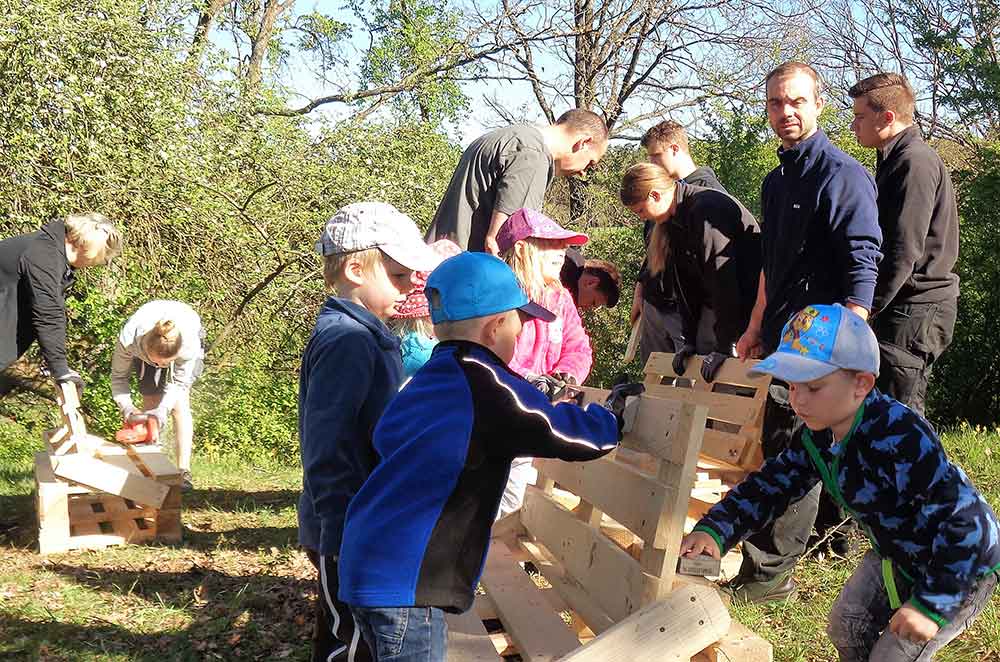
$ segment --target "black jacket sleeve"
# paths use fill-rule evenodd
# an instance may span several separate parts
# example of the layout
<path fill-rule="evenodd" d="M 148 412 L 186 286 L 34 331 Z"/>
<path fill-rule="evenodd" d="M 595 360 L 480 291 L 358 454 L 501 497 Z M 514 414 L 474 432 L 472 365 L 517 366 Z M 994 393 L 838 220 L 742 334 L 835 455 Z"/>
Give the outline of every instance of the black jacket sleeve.
<path fill-rule="evenodd" d="M 53 376 L 58 377 L 66 374 L 69 370 L 66 355 L 66 335 L 67 319 L 64 292 L 64 277 L 68 268 L 64 247 L 44 238 L 38 238 L 22 257 L 22 272 L 27 281 L 30 294 L 31 318 L 43 356 Z"/>
<path fill-rule="evenodd" d="M 940 183 L 940 175 L 934 162 L 928 159 L 923 160 L 903 157 L 897 160 L 884 171 L 879 173 L 878 215 L 883 235 L 881 249 L 883 257 L 879 270 L 872 311 L 876 313 L 890 304 L 913 273 L 915 264 L 923 255 L 926 241 L 936 206 L 936 196 Z"/>

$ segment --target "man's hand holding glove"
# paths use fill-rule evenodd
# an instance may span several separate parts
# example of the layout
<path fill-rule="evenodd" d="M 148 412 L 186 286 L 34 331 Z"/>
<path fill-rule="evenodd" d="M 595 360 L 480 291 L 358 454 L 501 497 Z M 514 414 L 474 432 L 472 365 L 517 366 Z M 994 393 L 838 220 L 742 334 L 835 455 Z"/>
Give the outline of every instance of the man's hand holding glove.
<path fill-rule="evenodd" d="M 603 406 L 613 413 L 617 420 L 620 435 L 626 431 L 625 411 L 630 399 L 640 396 L 645 390 L 644 384 L 640 383 L 628 383 L 614 386 L 608 396 Z"/>
<path fill-rule="evenodd" d="M 691 344 L 685 344 L 675 354 L 672 361 L 672 368 L 676 375 L 680 376 L 684 374 L 689 359 L 696 354 L 696 347 Z"/>
<path fill-rule="evenodd" d="M 64 383 L 70 383 L 76 386 L 79 395 L 82 395 L 85 385 L 83 380 L 79 373 L 73 370 L 67 370 L 64 374 L 56 376 L 54 380 L 58 386 Z"/>
<path fill-rule="evenodd" d="M 709 383 L 713 382 L 725 361 L 730 357 L 735 355 L 731 349 L 729 354 L 716 351 L 710 353 L 703 360 L 700 373 L 702 378 Z M 672 367 L 676 375 L 683 375 L 686 369 L 688 360 L 697 353 L 694 345 L 685 344 L 674 356 L 672 363 Z"/>

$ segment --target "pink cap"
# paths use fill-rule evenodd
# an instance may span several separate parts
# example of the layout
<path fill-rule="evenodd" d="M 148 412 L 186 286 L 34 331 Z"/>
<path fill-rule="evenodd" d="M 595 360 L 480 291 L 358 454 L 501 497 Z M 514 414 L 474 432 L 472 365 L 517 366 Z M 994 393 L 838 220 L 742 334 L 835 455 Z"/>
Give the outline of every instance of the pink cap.
<path fill-rule="evenodd" d="M 412 319 L 430 316 L 428 302 L 425 293 L 425 288 L 430 272 L 426 271 L 418 271 L 413 274 L 412 280 L 414 286 L 403 303 L 397 304 L 395 313 L 393 317 L 399 319 Z M 448 239 L 442 239 L 430 244 L 430 249 L 443 259 L 459 254 L 463 251 L 458 245 Z"/>
<path fill-rule="evenodd" d="M 496 240 L 501 253 L 505 253 L 512 248 L 517 241 L 530 238 L 562 240 L 568 245 L 582 245 L 588 241 L 587 235 L 567 230 L 558 225 L 555 221 L 538 211 L 522 207 L 509 217 L 501 227 L 497 234 Z"/>

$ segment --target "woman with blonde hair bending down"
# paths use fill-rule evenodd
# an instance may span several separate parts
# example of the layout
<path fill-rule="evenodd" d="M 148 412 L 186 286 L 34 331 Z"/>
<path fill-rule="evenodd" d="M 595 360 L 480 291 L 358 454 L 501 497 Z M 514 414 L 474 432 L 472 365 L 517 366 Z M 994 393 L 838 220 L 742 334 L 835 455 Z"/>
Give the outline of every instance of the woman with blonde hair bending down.
<path fill-rule="evenodd" d="M 621 202 L 640 218 L 655 223 L 648 242 L 646 267 L 653 276 L 663 275 L 670 281 L 677 296 L 682 328 L 679 347 L 675 348 L 673 367 L 677 374 L 684 374 L 688 360 L 696 354 L 706 355 L 701 370 L 701 378 L 711 383 L 726 359 L 735 355 L 735 344 L 747 326 L 754 304 L 761 266 L 759 226 L 753 216 L 733 197 L 720 191 L 673 180 L 662 167 L 648 162 L 630 166 L 624 175 L 620 193 Z"/>
<path fill-rule="evenodd" d="M 190 466 L 193 436 L 193 422 L 190 400 L 190 388 L 203 370 L 203 356 L 202 341 L 204 334 L 199 316 L 189 305 L 178 301 L 154 300 L 143 305 L 131 316 L 120 333 L 112 361 L 111 389 L 113 397 L 124 419 L 141 412 L 133 405 L 129 382 L 130 374 L 134 371 L 137 375 L 139 391 L 143 399 L 142 411 L 156 418 L 161 428 L 165 425 L 168 412 L 172 412 L 177 463 L 182 472 L 184 490 L 192 489 Z"/>

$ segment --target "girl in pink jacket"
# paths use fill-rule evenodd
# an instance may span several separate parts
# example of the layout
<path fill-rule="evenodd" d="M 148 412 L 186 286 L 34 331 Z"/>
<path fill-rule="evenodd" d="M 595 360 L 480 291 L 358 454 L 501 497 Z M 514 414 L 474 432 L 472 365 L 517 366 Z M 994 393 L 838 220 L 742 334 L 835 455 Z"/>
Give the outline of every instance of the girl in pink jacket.
<path fill-rule="evenodd" d="M 582 245 L 588 240 L 587 236 L 564 229 L 542 213 L 529 209 L 520 209 L 507 219 L 497 234 L 497 243 L 502 256 L 512 268 L 530 299 L 546 307 L 558 316 L 551 324 L 535 320 L 525 323 L 517 341 L 514 357 L 510 364 L 511 369 L 523 376 L 551 375 L 571 383 L 582 384 L 589 374 L 593 361 L 591 346 L 570 292 L 560 283 L 560 272 L 565 260 L 565 247 L 572 245 Z"/>
<path fill-rule="evenodd" d="M 560 272 L 565 260 L 566 246 L 585 244 L 588 236 L 564 229 L 539 211 L 523 208 L 511 215 L 498 231 L 496 239 L 501 255 L 511 267 L 530 299 L 546 307 L 556 315 L 556 320 L 547 323 L 534 319 L 525 322 L 516 342 L 515 352 L 509 368 L 531 381 L 548 375 L 566 383 L 582 384 L 589 374 L 593 361 L 591 346 L 570 292 L 560 283 Z M 520 508 L 528 482 L 532 479 L 531 458 L 517 458 L 512 463 L 508 483 L 503 495 L 498 518 Z"/>

